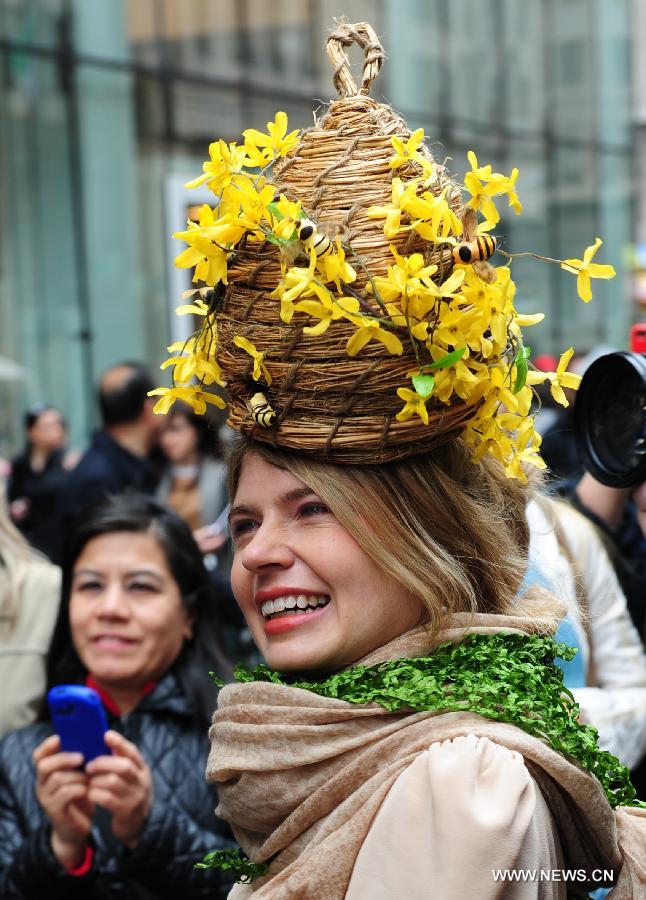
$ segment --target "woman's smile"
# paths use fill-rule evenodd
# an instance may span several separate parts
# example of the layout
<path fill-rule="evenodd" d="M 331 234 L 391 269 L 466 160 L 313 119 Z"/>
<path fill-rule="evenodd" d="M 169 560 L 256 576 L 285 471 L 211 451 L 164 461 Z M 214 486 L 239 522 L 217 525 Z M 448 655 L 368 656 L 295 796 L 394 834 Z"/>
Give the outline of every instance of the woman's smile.
<path fill-rule="evenodd" d="M 256 607 L 260 612 L 265 622 L 265 635 L 277 635 L 298 627 L 311 623 L 312 619 L 317 620 L 331 601 L 328 595 L 300 588 L 288 587 L 277 587 L 259 591 L 254 598 Z"/>
<path fill-rule="evenodd" d="M 265 620 L 265 635 L 278 635 L 296 628 L 309 625 L 318 620 L 325 614 L 326 608 L 329 604 L 329 598 L 314 596 L 307 597 L 303 594 L 296 596 L 292 595 L 281 597 L 274 601 L 267 601 L 263 604 L 262 613 Z"/>
<path fill-rule="evenodd" d="M 130 649 L 138 642 L 133 639 L 121 635 L 111 634 L 101 634 L 91 639 L 93 644 L 102 649 L 113 650 L 117 651 Z"/>

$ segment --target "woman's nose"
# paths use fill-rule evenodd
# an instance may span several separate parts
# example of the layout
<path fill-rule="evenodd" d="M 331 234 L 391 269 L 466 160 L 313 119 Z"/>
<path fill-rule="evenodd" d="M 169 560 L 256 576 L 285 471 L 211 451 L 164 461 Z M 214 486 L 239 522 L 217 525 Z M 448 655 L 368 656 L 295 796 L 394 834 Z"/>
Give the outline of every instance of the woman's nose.
<path fill-rule="evenodd" d="M 270 568 L 287 569 L 294 563 L 294 554 L 286 539 L 285 533 L 279 528 L 263 523 L 257 530 L 251 539 L 244 547 L 241 552 L 241 562 L 245 569 L 255 572 L 264 571 Z"/>
<path fill-rule="evenodd" d="M 129 614 L 129 605 L 124 592 L 118 583 L 113 585 L 108 585 L 101 596 L 98 608 L 99 615 L 111 618 L 127 618 Z"/>

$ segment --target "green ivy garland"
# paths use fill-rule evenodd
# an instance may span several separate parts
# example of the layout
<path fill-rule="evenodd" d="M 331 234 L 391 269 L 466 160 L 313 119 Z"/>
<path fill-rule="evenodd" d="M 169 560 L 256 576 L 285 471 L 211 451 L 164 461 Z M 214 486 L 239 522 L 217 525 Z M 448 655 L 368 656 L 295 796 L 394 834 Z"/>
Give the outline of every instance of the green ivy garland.
<path fill-rule="evenodd" d="M 568 661 L 576 655 L 577 650 L 546 636 L 499 633 L 494 635 L 470 634 L 460 643 L 441 644 L 427 657 L 397 659 L 369 667 L 357 665 L 323 679 L 305 680 L 295 675 L 277 673 L 262 664 L 252 670 L 241 664 L 236 665 L 234 676 L 238 682 L 262 681 L 304 689 L 316 694 L 357 704 L 377 703 L 391 712 L 400 710 L 445 712 L 470 711 L 496 721 L 508 722 L 547 742 L 553 749 L 576 762 L 599 780 L 611 806 L 637 806 L 646 808 L 646 803 L 636 799 L 636 791 L 630 780 L 629 770 L 614 755 L 597 747 L 598 731 L 578 721 L 579 708 L 572 694 L 563 684 L 563 671 L 553 663 L 556 656 Z M 212 674 L 217 684 L 223 683 Z"/>
<path fill-rule="evenodd" d="M 195 868 L 206 869 L 218 869 L 222 871 L 235 871 L 238 883 L 249 883 L 255 878 L 265 873 L 268 867 L 261 863 L 253 863 L 244 852 L 236 848 L 227 848 L 211 852 L 206 854 L 201 861 L 195 864 Z"/>

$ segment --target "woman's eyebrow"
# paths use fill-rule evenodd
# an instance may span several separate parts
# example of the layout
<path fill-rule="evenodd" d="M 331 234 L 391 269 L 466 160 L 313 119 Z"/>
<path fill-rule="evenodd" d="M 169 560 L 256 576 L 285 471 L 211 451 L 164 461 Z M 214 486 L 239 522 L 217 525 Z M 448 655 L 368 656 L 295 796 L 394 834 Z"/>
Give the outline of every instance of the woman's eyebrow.
<path fill-rule="evenodd" d="M 147 568 L 141 569 L 136 569 L 125 572 L 126 577 L 130 577 L 143 576 L 152 577 L 160 581 L 164 581 L 164 576 L 156 570 Z"/>
<path fill-rule="evenodd" d="M 92 568 L 84 568 L 78 569 L 73 572 L 73 578 L 83 575 L 86 576 L 92 576 L 99 577 L 103 574 L 100 571 L 91 569 Z"/>
<path fill-rule="evenodd" d="M 246 515 L 253 514 L 255 511 L 253 507 L 246 505 L 240 504 L 242 505 L 236 505 L 231 507 L 229 511 L 228 517 L 229 521 L 236 515 L 244 514 Z"/>
<path fill-rule="evenodd" d="M 282 493 L 278 498 L 278 502 L 283 505 L 287 505 L 300 499 L 311 496 L 318 496 L 315 491 L 305 486 Z M 248 515 L 259 512 L 256 508 L 252 506 L 244 504 L 241 504 L 232 506 L 229 512 L 229 521 L 235 516 L 241 514 Z"/>
<path fill-rule="evenodd" d="M 279 498 L 279 502 L 287 504 L 296 500 L 303 499 L 304 497 L 317 496 L 315 491 L 306 486 L 303 486 L 281 494 Z"/>
<path fill-rule="evenodd" d="M 138 568 L 124 573 L 126 577 L 142 576 L 151 576 L 160 580 L 163 580 L 163 575 L 154 569 L 144 568 Z M 82 568 L 77 570 L 73 574 L 73 578 L 82 577 L 104 577 L 104 573 L 98 570 L 94 570 L 90 568 Z"/>

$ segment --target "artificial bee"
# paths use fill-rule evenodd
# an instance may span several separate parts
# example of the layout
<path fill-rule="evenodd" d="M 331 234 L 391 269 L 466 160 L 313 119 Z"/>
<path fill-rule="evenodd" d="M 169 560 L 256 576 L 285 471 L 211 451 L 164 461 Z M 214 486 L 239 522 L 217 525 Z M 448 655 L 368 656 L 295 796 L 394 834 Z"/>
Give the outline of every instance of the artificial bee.
<path fill-rule="evenodd" d="M 261 392 L 257 392 L 249 399 L 248 406 L 254 420 L 257 424 L 265 428 L 270 428 L 276 418 L 276 413 L 269 403 L 265 394 Z"/>
<path fill-rule="evenodd" d="M 468 207 L 463 211 L 462 219 L 464 240 L 456 245 L 451 253 L 455 264 L 471 264 L 473 269 L 480 278 L 487 283 L 492 283 L 497 279 L 495 268 L 487 262 L 496 251 L 497 241 L 496 236 L 484 233 L 476 234 L 477 224 L 477 217 L 474 209 Z"/>
<path fill-rule="evenodd" d="M 203 302 L 208 304 L 208 314 L 214 314 L 220 312 L 222 308 L 226 292 L 226 285 L 220 280 L 214 287 L 205 286 L 200 288 L 191 289 L 183 292 L 181 296 L 182 300 L 195 298 L 195 296 L 199 297 Z"/>
<path fill-rule="evenodd" d="M 323 258 L 336 251 L 332 240 L 325 234 L 319 231 L 316 224 L 311 220 L 307 218 L 303 218 L 296 222 L 296 227 L 298 239 L 301 245 L 308 251 L 314 249 L 317 258 Z"/>

